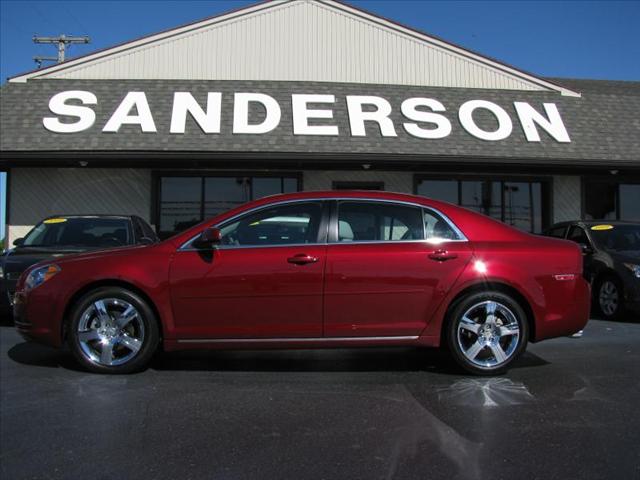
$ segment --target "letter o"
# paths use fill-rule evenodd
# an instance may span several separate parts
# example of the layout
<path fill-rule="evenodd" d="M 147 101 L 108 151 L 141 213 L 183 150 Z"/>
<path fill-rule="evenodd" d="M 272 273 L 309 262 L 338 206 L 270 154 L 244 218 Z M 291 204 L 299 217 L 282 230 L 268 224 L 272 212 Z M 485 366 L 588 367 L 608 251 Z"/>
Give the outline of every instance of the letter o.
<path fill-rule="evenodd" d="M 474 137 L 484 140 L 491 141 L 498 141 L 507 138 L 512 132 L 513 127 L 511 119 L 506 111 L 501 107 L 495 103 L 483 100 L 472 100 L 464 103 L 459 110 L 459 120 L 465 130 Z M 480 129 L 473 119 L 473 114 L 475 110 L 481 108 L 489 111 L 494 115 L 498 122 L 498 128 L 494 131 L 488 131 Z"/>

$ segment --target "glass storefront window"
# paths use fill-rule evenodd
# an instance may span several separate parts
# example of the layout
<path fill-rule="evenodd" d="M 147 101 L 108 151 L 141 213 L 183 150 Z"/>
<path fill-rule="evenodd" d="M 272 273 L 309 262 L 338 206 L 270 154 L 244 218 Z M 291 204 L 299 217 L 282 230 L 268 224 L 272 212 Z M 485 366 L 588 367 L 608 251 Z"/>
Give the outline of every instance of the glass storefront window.
<path fill-rule="evenodd" d="M 459 182 L 460 194 L 460 205 L 464 207 L 499 219 L 502 218 L 502 203 L 501 186 L 500 182 L 482 181 L 472 181 L 464 180 Z"/>
<path fill-rule="evenodd" d="M 434 199 L 456 204 L 458 203 L 458 182 L 455 180 L 423 180 L 418 183 L 417 190 L 417 194 L 429 197 Z"/>
<path fill-rule="evenodd" d="M 612 181 L 592 180 L 588 180 L 584 182 L 584 215 L 587 220 L 615 220 L 640 221 L 640 183 L 620 183 Z"/>
<path fill-rule="evenodd" d="M 226 176 L 168 176 L 159 178 L 158 227 L 158 234 L 162 239 L 184 230 L 204 220 L 236 207 L 248 201 L 271 195 L 298 191 L 298 177 Z"/>
<path fill-rule="evenodd" d="M 468 179 L 422 179 L 418 181 L 416 190 L 417 194 L 431 198 L 457 204 L 469 209 L 489 216 L 526 231 L 540 233 L 545 225 L 545 219 L 543 207 L 545 183 L 541 181 L 511 181 L 504 179 Z"/>
<path fill-rule="evenodd" d="M 249 197 L 248 192 L 248 186 L 245 178 L 227 177 L 205 177 L 204 182 L 204 218 L 209 218 L 245 203 Z"/>
<path fill-rule="evenodd" d="M 620 199 L 620 220 L 640 221 L 640 184 L 621 184 L 619 193 Z"/>
<path fill-rule="evenodd" d="M 253 198 L 256 199 L 282 192 L 283 191 L 281 178 L 254 178 L 252 182 L 252 186 Z"/>
<path fill-rule="evenodd" d="M 542 211 L 541 184 L 538 182 L 503 182 L 504 196 L 504 214 L 503 221 L 509 225 L 531 232 L 542 232 Z"/>
<path fill-rule="evenodd" d="M 159 223 L 158 230 L 165 232 L 181 231 L 201 221 L 201 178 L 193 177 L 162 177 L 160 183 L 160 187 L 162 194 L 160 201 Z"/>
<path fill-rule="evenodd" d="M 587 220 L 598 219 L 606 219 L 615 220 L 617 217 L 617 185 L 603 182 L 586 182 L 584 187 L 585 189 L 585 216 Z"/>

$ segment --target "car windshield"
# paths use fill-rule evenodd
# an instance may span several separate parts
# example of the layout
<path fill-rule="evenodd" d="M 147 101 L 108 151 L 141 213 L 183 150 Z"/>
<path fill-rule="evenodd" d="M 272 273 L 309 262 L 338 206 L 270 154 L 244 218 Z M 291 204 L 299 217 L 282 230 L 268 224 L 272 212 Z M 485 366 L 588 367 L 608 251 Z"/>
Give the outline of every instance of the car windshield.
<path fill-rule="evenodd" d="M 617 252 L 635 252 L 640 251 L 640 225 L 598 225 L 590 228 L 592 238 L 598 247 L 607 250 Z"/>
<path fill-rule="evenodd" d="M 32 229 L 24 239 L 22 246 L 29 247 L 62 248 L 102 248 L 133 244 L 128 219 L 122 218 L 76 217 L 60 217 L 45 220 Z"/>

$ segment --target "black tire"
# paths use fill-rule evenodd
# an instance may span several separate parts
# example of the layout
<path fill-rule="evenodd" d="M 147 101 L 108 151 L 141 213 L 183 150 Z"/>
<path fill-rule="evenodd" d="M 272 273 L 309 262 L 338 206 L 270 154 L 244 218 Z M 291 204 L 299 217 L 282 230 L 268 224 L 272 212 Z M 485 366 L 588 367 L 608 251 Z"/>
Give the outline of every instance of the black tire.
<path fill-rule="evenodd" d="M 515 360 L 525 351 L 529 336 L 529 327 L 526 314 L 520 304 L 510 296 L 498 291 L 470 293 L 459 300 L 449 312 L 445 329 L 446 344 L 455 362 L 466 371 L 478 375 L 495 375 L 504 373 Z M 493 309 L 492 304 L 496 306 L 491 318 L 488 313 Z M 465 313 L 472 322 L 464 321 Z M 467 328 L 478 329 L 475 333 Z M 474 359 L 468 358 L 475 354 Z"/>
<path fill-rule="evenodd" d="M 597 279 L 593 293 L 593 303 L 601 317 L 607 320 L 618 320 L 625 314 L 624 296 L 624 292 L 622 283 L 618 278 L 613 275 L 608 274 Z M 612 295 L 617 296 L 617 301 L 614 306 L 612 300 Z M 615 288 L 615 293 L 611 292 L 609 288 Z M 603 300 L 603 295 L 607 296 L 609 300 Z"/>
<path fill-rule="evenodd" d="M 74 356 L 83 367 L 91 372 L 113 374 L 125 374 L 140 371 L 147 367 L 159 344 L 160 334 L 157 318 L 148 303 L 137 294 L 122 287 L 101 287 L 89 292 L 79 299 L 73 307 L 67 323 L 67 342 Z M 122 329 L 118 325 L 118 319 L 123 323 L 128 316 L 132 318 Z M 110 352 L 103 355 L 103 347 L 106 343 Z M 103 306 L 102 317 L 98 312 L 97 304 Z M 126 312 L 136 312 L 125 316 L 119 315 Z M 108 362 L 109 354 L 112 358 L 112 363 Z M 134 310 L 127 310 L 130 306 Z"/>

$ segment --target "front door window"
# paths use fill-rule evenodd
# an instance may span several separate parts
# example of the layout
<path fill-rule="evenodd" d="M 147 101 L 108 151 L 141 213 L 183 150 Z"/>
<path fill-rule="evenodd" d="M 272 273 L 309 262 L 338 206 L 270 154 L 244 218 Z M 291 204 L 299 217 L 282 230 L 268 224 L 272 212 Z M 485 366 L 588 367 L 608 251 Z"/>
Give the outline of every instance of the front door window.
<path fill-rule="evenodd" d="M 222 238 L 222 245 L 243 247 L 255 246 L 300 245 L 318 242 L 318 235 L 322 206 L 321 202 L 304 202 L 270 208 L 247 215 L 221 228 Z"/>

